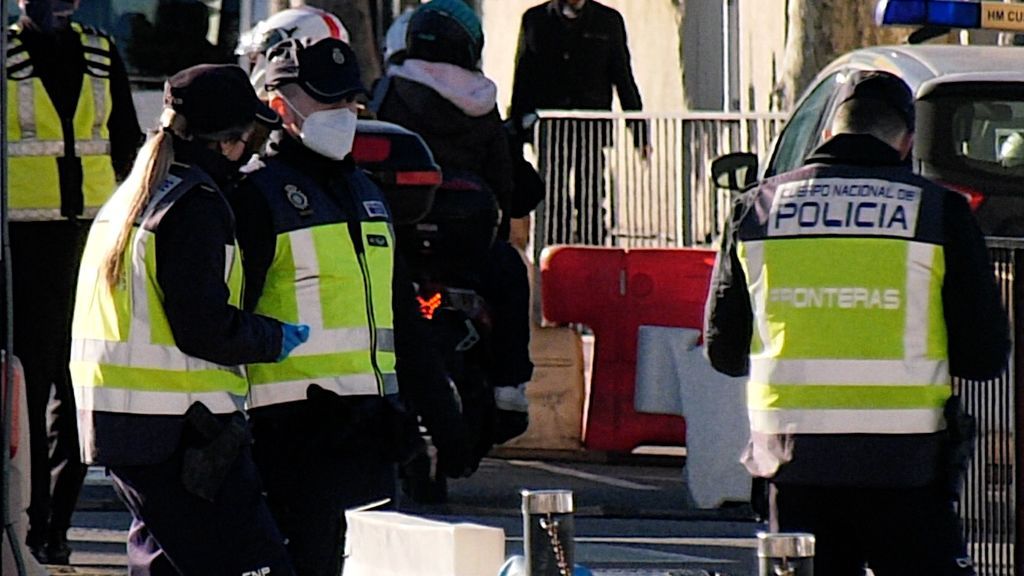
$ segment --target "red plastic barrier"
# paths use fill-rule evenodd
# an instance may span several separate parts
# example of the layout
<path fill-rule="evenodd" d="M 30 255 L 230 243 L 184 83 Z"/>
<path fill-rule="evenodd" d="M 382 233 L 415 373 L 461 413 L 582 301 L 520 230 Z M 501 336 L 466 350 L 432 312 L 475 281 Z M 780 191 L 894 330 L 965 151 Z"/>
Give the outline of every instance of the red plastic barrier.
<path fill-rule="evenodd" d="M 628 453 L 639 445 L 685 446 L 685 422 L 681 416 L 636 413 L 634 409 L 634 397 L 638 330 L 641 325 L 702 328 L 704 307 L 716 251 L 703 249 L 625 249 L 569 246 L 555 246 L 545 250 L 541 261 L 542 307 L 545 318 L 556 323 L 584 323 L 594 331 L 595 344 L 589 404 L 585 420 L 584 446 L 591 449 Z"/>

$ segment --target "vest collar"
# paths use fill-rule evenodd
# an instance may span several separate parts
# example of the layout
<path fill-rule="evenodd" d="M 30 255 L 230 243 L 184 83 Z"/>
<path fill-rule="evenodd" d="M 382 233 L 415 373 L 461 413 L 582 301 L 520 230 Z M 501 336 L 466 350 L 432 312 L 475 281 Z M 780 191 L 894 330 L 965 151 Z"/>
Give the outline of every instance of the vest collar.
<path fill-rule="evenodd" d="M 879 166 L 908 167 L 909 163 L 901 159 L 898 152 L 887 144 L 873 136 L 862 134 L 838 134 L 815 149 L 806 159 L 805 164 L 835 164 L 861 166 Z"/>
<path fill-rule="evenodd" d="M 206 148 L 203 141 L 187 141 L 174 136 L 174 144 L 175 160 L 182 163 L 194 165 L 207 173 L 217 185 L 223 188 L 241 176 L 238 165 L 230 161 L 219 152 Z"/>
<path fill-rule="evenodd" d="M 290 164 L 311 175 L 332 175 L 350 172 L 356 167 L 351 154 L 341 161 L 331 159 L 310 150 L 282 130 L 272 139 L 270 147 L 270 155 Z"/>

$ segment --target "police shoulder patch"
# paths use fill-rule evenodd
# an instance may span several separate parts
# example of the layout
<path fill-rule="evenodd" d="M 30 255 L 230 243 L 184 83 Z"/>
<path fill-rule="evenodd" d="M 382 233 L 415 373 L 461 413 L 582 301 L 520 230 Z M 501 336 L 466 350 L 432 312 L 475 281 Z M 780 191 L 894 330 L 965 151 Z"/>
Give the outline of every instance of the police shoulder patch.
<path fill-rule="evenodd" d="M 384 218 L 388 217 L 388 213 L 386 205 L 381 201 L 372 200 L 368 201 L 364 201 L 363 205 L 369 217 L 380 217 Z"/>

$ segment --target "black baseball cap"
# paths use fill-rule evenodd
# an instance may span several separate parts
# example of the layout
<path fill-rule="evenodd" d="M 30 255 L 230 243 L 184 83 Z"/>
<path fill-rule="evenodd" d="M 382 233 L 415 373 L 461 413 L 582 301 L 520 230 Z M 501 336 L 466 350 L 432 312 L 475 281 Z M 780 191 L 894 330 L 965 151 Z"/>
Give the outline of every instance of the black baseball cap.
<path fill-rule="evenodd" d="M 166 80 L 164 94 L 164 106 L 174 109 L 185 117 L 189 132 L 199 136 L 214 136 L 252 124 L 255 120 L 271 127 L 279 127 L 281 118 L 258 98 L 244 71 L 236 65 L 201 64 L 180 71 Z"/>
<path fill-rule="evenodd" d="M 899 115 L 905 122 L 910 131 L 914 131 L 915 121 L 914 96 L 908 85 L 899 77 L 885 71 L 858 71 L 850 74 L 837 92 L 837 100 L 840 104 L 854 100 L 876 100 L 884 103 Z"/>
<path fill-rule="evenodd" d="M 265 80 L 267 88 L 272 90 L 289 83 L 297 83 L 310 96 L 321 103 L 335 103 L 358 94 L 366 94 L 367 90 L 363 84 L 355 54 L 348 44 L 336 38 L 326 38 L 306 46 L 301 39 L 294 38 L 279 43 L 273 47 L 269 53 Z"/>

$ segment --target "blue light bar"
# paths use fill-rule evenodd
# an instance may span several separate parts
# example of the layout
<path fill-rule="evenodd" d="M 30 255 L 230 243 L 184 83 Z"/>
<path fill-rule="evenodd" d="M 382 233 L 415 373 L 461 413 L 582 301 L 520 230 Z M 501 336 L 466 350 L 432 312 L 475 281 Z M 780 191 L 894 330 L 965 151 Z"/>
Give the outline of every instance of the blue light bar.
<path fill-rule="evenodd" d="M 930 24 L 959 28 L 976 28 L 981 26 L 981 4 L 976 2 L 945 1 L 947 2 L 930 2 L 928 8 L 928 19 Z"/>
<path fill-rule="evenodd" d="M 981 3 L 967 0 L 881 0 L 876 8 L 876 22 L 881 25 L 924 26 L 936 26 L 958 28 L 979 28 L 981 24 Z"/>
<path fill-rule="evenodd" d="M 1018 31 L 1024 31 L 1024 4 L 989 1 L 955 0 L 881 0 L 876 7 L 875 20 L 880 25 L 915 26 L 927 26 L 970 29 L 984 29 Z"/>

